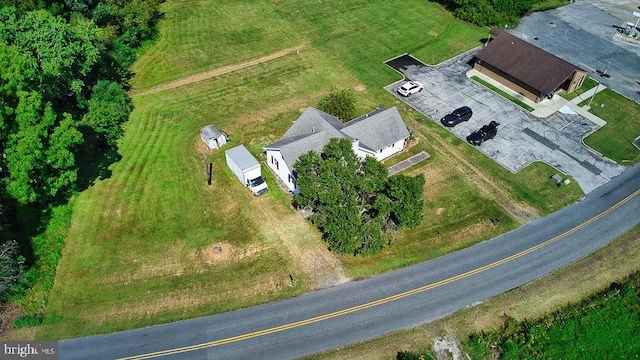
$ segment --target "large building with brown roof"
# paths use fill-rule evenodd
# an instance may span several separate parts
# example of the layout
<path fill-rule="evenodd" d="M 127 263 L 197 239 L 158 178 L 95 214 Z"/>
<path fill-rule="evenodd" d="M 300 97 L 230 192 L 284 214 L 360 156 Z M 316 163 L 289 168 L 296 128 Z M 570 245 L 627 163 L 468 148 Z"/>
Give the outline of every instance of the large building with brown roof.
<path fill-rule="evenodd" d="M 543 50 L 500 29 L 492 29 L 491 34 L 496 36 L 475 56 L 474 69 L 486 75 L 528 98 L 536 103 L 546 98 L 551 98 L 556 91 L 564 91 L 569 93 L 580 87 L 587 75 L 585 71 Z"/>

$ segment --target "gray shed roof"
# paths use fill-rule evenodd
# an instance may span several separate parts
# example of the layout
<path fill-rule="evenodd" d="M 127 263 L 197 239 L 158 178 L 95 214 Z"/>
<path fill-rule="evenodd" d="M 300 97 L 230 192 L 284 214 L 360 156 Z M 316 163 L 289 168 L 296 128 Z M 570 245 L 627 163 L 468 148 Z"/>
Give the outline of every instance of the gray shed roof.
<path fill-rule="evenodd" d="M 211 139 L 215 139 L 223 135 L 219 129 L 218 129 L 213 125 L 207 125 L 201 129 L 201 134 L 204 138 Z"/>
<path fill-rule="evenodd" d="M 374 151 L 378 151 L 383 148 L 408 137 L 409 133 L 396 107 L 381 110 L 377 110 L 345 123 L 333 116 L 309 106 L 284 135 L 281 140 L 264 147 L 265 150 L 278 149 L 289 166 L 293 166 L 300 155 L 312 150 L 320 153 L 323 147 L 333 138 L 346 138 L 350 140 L 358 139 L 361 147 Z"/>

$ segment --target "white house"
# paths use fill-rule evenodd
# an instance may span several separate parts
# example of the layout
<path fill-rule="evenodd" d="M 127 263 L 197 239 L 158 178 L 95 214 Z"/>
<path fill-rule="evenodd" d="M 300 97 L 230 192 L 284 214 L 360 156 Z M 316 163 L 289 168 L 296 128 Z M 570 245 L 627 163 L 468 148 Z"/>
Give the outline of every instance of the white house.
<path fill-rule="evenodd" d="M 224 134 L 213 125 L 208 125 L 201 129 L 200 134 L 201 134 L 201 138 L 207 145 L 209 149 L 217 149 L 223 146 L 227 141 L 226 135 Z"/>
<path fill-rule="evenodd" d="M 373 156 L 379 161 L 403 150 L 406 141 L 410 134 L 396 107 L 374 111 L 345 123 L 333 116 L 309 106 L 304 112 L 294 123 L 279 141 L 264 147 L 267 157 L 267 164 L 271 169 L 294 194 L 298 191 L 295 179 L 293 166 L 301 155 L 312 150 L 320 153 L 325 145 L 333 138 L 345 138 L 352 141 L 354 151 L 362 160 L 366 156 Z"/>

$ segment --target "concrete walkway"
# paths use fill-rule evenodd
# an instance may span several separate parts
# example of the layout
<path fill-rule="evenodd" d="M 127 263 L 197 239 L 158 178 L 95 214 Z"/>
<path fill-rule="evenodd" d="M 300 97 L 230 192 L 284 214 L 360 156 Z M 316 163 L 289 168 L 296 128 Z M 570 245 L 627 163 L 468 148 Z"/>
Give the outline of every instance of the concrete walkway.
<path fill-rule="evenodd" d="M 579 108 L 578 104 L 589 99 L 595 94 L 607 88 L 604 84 L 600 84 L 571 100 L 569 100 L 557 95 L 550 99 L 545 99 L 536 103 L 489 77 L 471 68 L 467 73 L 468 78 L 476 76 L 517 99 L 534 109 L 531 114 L 539 118 L 545 118 L 566 107 L 570 109 L 575 113 L 587 119 L 600 127 L 605 126 L 607 122 L 589 112 L 587 106 Z"/>
<path fill-rule="evenodd" d="M 430 155 L 423 151 L 393 166 L 389 167 L 388 172 L 389 176 L 393 175 L 418 163 L 428 158 Z"/>

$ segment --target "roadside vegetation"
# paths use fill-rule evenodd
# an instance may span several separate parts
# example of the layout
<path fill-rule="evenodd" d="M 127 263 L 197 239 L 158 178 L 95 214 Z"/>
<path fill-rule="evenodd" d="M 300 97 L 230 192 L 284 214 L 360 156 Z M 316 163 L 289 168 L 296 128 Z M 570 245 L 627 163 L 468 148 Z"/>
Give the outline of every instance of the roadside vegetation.
<path fill-rule="evenodd" d="M 621 350 L 633 350 L 632 355 L 637 354 L 637 333 L 640 322 L 638 316 L 640 265 L 640 225 L 603 248 L 583 259 L 531 283 L 440 319 L 413 329 L 400 331 L 370 340 L 312 356 L 306 359 L 435 359 L 434 339 L 450 336 L 457 340 L 459 349 L 476 359 L 499 358 L 591 358 L 596 359 L 629 358 L 629 356 L 617 356 Z M 557 350 L 563 340 L 569 342 L 558 350 L 572 349 L 574 344 L 582 344 L 595 352 L 579 356 L 548 354 L 533 356 L 526 352 L 501 354 L 503 350 L 516 349 L 517 339 L 532 341 L 549 341 L 548 347 Z M 547 328 L 556 333 L 547 337 L 538 330 L 533 330 L 535 326 Z M 479 346 L 476 338 L 496 340 Z M 578 338 L 571 333 L 575 330 L 583 330 Z M 618 327 L 611 330 L 604 328 L 611 324 Z M 529 337 L 523 336 L 529 330 Z M 586 341 L 588 336 L 590 343 L 579 342 Z M 605 354 L 595 357 L 591 354 Z"/>
<path fill-rule="evenodd" d="M 640 344 L 637 340 L 640 329 L 640 273 L 635 273 L 625 279 L 613 283 L 607 288 L 590 296 L 579 302 L 567 305 L 558 310 L 539 319 L 518 321 L 509 316 L 505 316 L 503 326 L 497 331 L 471 335 L 467 346 L 473 359 L 483 359 L 492 354 L 498 353 L 502 359 L 541 358 L 558 359 L 562 358 L 621 359 L 629 359 L 640 353 Z"/>
<path fill-rule="evenodd" d="M 607 122 L 607 124 L 597 131 L 585 138 L 585 144 L 599 152 L 608 158 L 623 165 L 632 165 L 640 162 L 640 149 L 633 144 L 636 139 L 640 136 L 640 104 L 621 95 L 608 88 L 596 94 L 592 102 L 589 111 Z"/>
<path fill-rule="evenodd" d="M 295 0 L 220 3 L 211 0 L 196 2 L 169 1 L 160 7 L 165 16 L 160 22 L 157 42 L 145 45 L 143 54 L 131 69 L 137 75 L 130 81 L 133 111 L 113 157 L 100 162 L 102 173 L 88 172 L 89 185 L 69 202 L 61 231 L 66 241 L 51 293 L 44 309 L 43 326 L 13 331 L 11 339 L 56 339 L 110 332 L 217 313 L 289 297 L 345 280 L 376 274 L 457 250 L 510 230 L 525 222 L 575 202 L 582 194 L 576 182 L 559 189 L 548 177 L 558 172 L 545 164 L 533 164 L 514 175 L 384 91 L 383 87 L 401 78 L 382 61 L 407 52 L 433 65 L 479 45 L 487 30 L 456 19 L 440 5 L 420 0 L 367 2 L 350 1 L 301 3 Z M 365 257 L 329 255 L 318 231 L 292 209 L 290 196 L 280 190 L 272 173 L 263 172 L 272 191 L 256 199 L 235 180 L 225 164 L 223 151 L 206 151 L 198 138 L 200 128 L 211 123 L 232 135 L 229 147 L 243 144 L 257 156 L 263 146 L 278 140 L 305 107 L 318 103 L 324 94 L 336 89 L 354 89 L 357 116 L 379 106 L 397 106 L 416 139 L 404 153 L 387 161 L 385 166 L 424 149 L 431 157 L 408 170 L 404 175 L 425 177 L 423 222 L 414 229 L 403 231 L 392 246 Z M 248 62 L 285 49 L 292 50 L 270 61 L 163 91 L 144 93 L 158 85 L 232 65 Z M 203 164 L 203 157 L 214 164 L 213 184 L 207 187 Z M 398 12 L 400 5 L 413 10 Z"/>
<path fill-rule="evenodd" d="M 520 18 L 534 11 L 540 11 L 555 8 L 567 4 L 567 0 L 522 0 L 518 1 L 502 0 L 437 0 L 451 10 L 458 18 L 480 26 L 492 26 L 501 28 L 506 26 L 513 27 L 518 24 Z"/>

